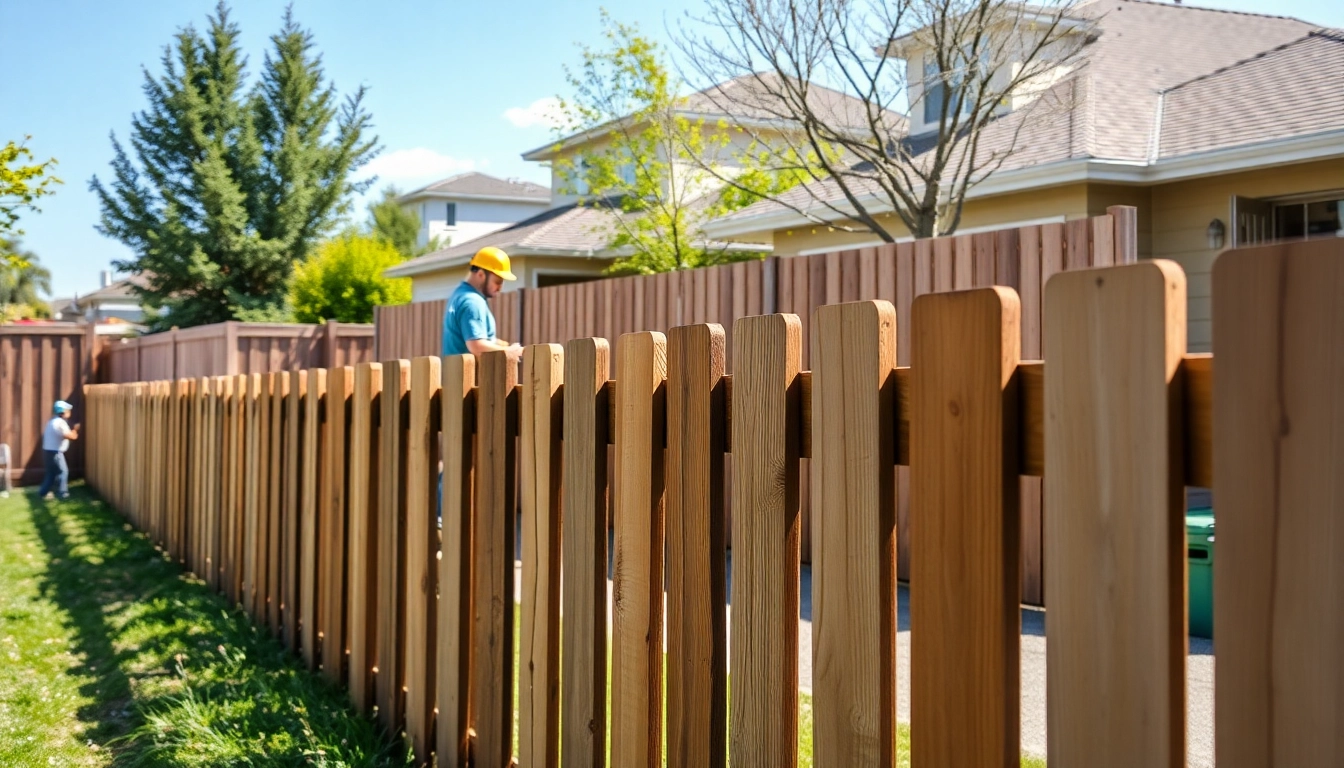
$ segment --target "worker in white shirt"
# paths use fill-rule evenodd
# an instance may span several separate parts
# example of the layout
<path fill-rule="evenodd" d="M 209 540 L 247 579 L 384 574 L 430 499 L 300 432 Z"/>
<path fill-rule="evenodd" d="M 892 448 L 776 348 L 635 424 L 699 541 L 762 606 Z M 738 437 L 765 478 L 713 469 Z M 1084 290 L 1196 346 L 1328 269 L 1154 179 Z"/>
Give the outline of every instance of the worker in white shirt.
<path fill-rule="evenodd" d="M 52 491 L 54 485 L 61 499 L 68 498 L 68 485 L 69 471 L 65 456 L 70 441 L 78 439 L 78 427 L 71 428 L 67 420 L 73 409 L 72 405 L 62 400 L 54 404 L 54 416 L 47 424 L 43 433 L 44 471 L 44 480 L 38 491 L 38 496 L 49 499 L 54 497 Z"/>

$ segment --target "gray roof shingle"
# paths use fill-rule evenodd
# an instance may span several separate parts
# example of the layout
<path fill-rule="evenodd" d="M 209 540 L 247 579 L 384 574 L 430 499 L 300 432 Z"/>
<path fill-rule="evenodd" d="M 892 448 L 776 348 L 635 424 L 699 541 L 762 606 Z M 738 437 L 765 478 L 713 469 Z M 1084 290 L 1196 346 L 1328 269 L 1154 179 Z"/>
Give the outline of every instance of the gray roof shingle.
<path fill-rule="evenodd" d="M 429 192 L 438 195 L 462 195 L 491 197 L 530 198 L 544 203 L 550 199 L 551 190 L 543 185 L 516 179 L 504 179 L 477 172 L 467 172 L 446 178 L 400 196 L 399 201 L 409 201 Z"/>

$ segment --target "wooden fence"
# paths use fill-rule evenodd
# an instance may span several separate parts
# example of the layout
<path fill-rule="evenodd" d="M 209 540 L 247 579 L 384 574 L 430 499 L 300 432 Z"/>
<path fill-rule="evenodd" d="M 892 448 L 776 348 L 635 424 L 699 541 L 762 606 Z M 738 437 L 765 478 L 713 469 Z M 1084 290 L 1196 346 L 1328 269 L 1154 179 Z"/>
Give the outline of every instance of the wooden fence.
<path fill-rule="evenodd" d="M 40 482 L 43 472 L 42 432 L 52 415 L 54 401 L 65 400 L 75 406 L 73 422 L 84 422 L 83 386 L 91 382 L 98 348 L 104 341 L 96 336 L 94 327 L 65 324 L 45 326 L 0 326 L 0 442 L 10 446 L 13 466 L 5 468 L 13 482 L 20 485 Z M 73 442 L 67 456 L 72 474 L 77 476 L 82 472 L 84 451 L 80 441 Z"/>
<path fill-rule="evenodd" d="M 1137 212 L 1133 207 L 1113 207 L 1106 215 L 1066 222 L 797 257 L 784 257 L 665 274 L 611 279 L 502 294 L 491 301 L 501 338 L 526 344 L 557 343 L 584 337 L 616 338 L 632 331 L 666 331 L 675 326 L 694 323 L 718 323 L 725 329 L 725 371 L 734 371 L 732 328 L 738 318 L 778 312 L 796 313 L 801 321 L 801 366 L 811 365 L 810 319 L 816 307 L 866 299 L 884 299 L 895 306 L 899 365 L 910 366 L 911 306 L 920 295 L 994 285 L 1008 286 L 1018 291 L 1022 305 L 1020 334 L 1023 359 L 1042 358 L 1042 287 L 1054 273 L 1073 269 L 1129 263 L 1137 261 Z M 378 360 L 440 354 L 443 301 L 379 308 L 374 316 L 379 350 Z M 1041 484 L 1038 478 L 1022 477 L 1021 481 L 1023 592 L 1029 604 L 1044 605 Z M 900 469 L 897 478 L 898 517 L 901 523 L 899 576 L 909 579 L 908 470 Z M 801 547 L 803 561 L 811 562 L 809 469 L 803 461 Z M 731 456 L 724 477 L 730 494 L 733 475 Z M 619 350 L 612 350 L 613 366 Z"/>
<path fill-rule="evenodd" d="M 371 325 L 330 322 L 320 325 L 230 322 L 159 333 L 122 341 L 111 348 L 108 380 L 117 383 L 256 373 L 324 366 L 345 366 L 373 360 L 374 332 Z"/>
<path fill-rule="evenodd" d="M 811 457 L 813 736 L 816 765 L 894 765 L 897 533 L 911 527 L 911 724 L 914 766 L 1015 765 L 1019 735 L 1020 474 L 1044 478 L 1047 579 L 1048 762 L 1058 766 L 1185 765 L 1186 559 L 1182 485 L 1213 486 L 1218 499 L 1216 751 L 1220 766 L 1344 765 L 1335 727 L 1344 697 L 1343 528 L 1336 523 L 1343 494 L 1344 239 L 1231 250 L 1214 265 L 1215 356 L 1186 354 L 1186 277 L 1174 263 L 1158 261 L 1057 274 L 1044 290 L 1045 363 L 1022 360 L 1023 299 L 1002 286 L 924 296 L 913 301 L 906 368 L 896 306 L 883 300 L 820 306 L 810 316 L 811 371 L 802 369 L 803 320 L 790 313 L 736 319 L 729 375 L 727 330 L 714 323 L 643 332 L 528 347 L 520 375 L 503 354 L 389 361 L 352 367 L 89 388 L 90 482 L 169 552 L 245 608 L 391 729 L 404 727 L 419 760 L 446 765 L 508 766 L 517 709 L 521 765 L 658 765 L 664 745 L 669 766 L 793 766 L 797 759 L 801 460 Z M 515 536 L 522 537 L 520 657 L 514 665 Z M 895 465 L 909 467 L 910 521 L 898 519 Z M 719 492 L 725 452 L 736 460 L 730 523 Z M 612 604 L 607 601 L 608 515 L 615 523 Z M 433 522 L 442 460 L 442 533 Z M 724 545 L 733 536 L 730 612 Z M 515 531 L 514 480 L 521 481 L 521 531 Z"/>

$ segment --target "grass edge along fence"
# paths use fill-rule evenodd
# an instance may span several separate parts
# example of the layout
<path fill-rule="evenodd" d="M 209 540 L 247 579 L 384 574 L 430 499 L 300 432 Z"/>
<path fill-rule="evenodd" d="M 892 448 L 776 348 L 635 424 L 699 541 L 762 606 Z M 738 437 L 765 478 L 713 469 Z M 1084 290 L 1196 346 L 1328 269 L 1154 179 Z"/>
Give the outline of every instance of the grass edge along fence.
<path fill-rule="evenodd" d="M 1045 283 L 1059 271 L 1137 262 L 1139 232 L 1137 208 L 1113 205 L 1103 216 L 800 256 L 770 257 L 762 260 L 658 274 L 612 278 L 553 287 L 507 291 L 490 300 L 501 338 L 525 344 L 564 343 L 574 338 L 599 337 L 614 340 L 627 333 L 646 331 L 669 332 L 674 326 L 719 323 L 725 332 L 725 374 L 735 372 L 733 329 L 738 318 L 777 313 L 796 313 L 801 323 L 801 368 L 810 368 L 812 359 L 810 324 L 816 307 L 868 299 L 884 299 L 896 307 L 897 366 L 910 366 L 911 307 L 920 295 L 1001 284 L 1017 291 L 1021 300 L 1021 350 L 1024 360 L 1042 358 L 1042 299 Z M 444 300 L 375 308 L 376 360 L 439 355 Z M 1022 527 L 1022 590 L 1026 603 L 1044 605 L 1042 542 L 1043 507 L 1040 478 L 1020 478 Z M 897 470 L 898 575 L 909 579 L 908 470 Z M 811 562 L 810 460 L 802 460 L 800 548 L 802 561 Z M 724 495 L 730 498 L 734 472 L 731 455 L 724 472 Z M 609 350 L 609 365 L 619 366 L 619 347 Z"/>
<path fill-rule="evenodd" d="M 1017 761 L 1019 624 L 1018 473 L 1040 474 L 1053 515 L 1046 519 L 1049 763 L 1067 766 L 1183 765 L 1185 752 L 1186 565 L 1181 486 L 1211 484 L 1218 499 L 1216 748 L 1220 766 L 1339 765 L 1344 759 L 1334 728 L 1344 665 L 1344 623 L 1333 617 L 1344 590 L 1344 530 L 1333 523 L 1344 486 L 1344 410 L 1337 406 L 1344 360 L 1344 239 L 1229 250 L 1214 265 L 1214 357 L 1185 355 L 1185 277 L 1177 265 L 1162 261 L 1060 273 L 1045 288 L 1046 364 L 1020 361 L 1018 294 L 1001 286 L 925 296 L 913 304 L 911 367 L 897 367 L 895 308 L 882 300 L 819 307 L 812 318 L 813 370 L 800 369 L 801 320 L 785 313 L 736 320 L 736 371 L 725 374 L 725 329 L 705 324 L 621 336 L 614 380 L 607 340 L 592 338 L 527 348 L 520 375 L 501 353 L 366 364 L 352 368 L 89 388 L 89 481 L 139 527 L 246 609 L 392 728 L 404 728 L 419 759 L 444 765 L 509 765 L 515 676 L 520 678 L 520 765 L 656 765 L 666 716 L 669 765 L 793 765 L 796 761 L 800 459 L 812 456 L 814 743 L 817 765 L 892 765 L 895 745 L 896 533 L 894 465 L 909 463 L 912 534 L 911 734 L 913 766 L 1007 765 Z M 724 613 L 726 509 L 716 491 L 723 451 L 734 455 L 732 621 Z M 521 659 L 512 664 L 515 476 L 522 485 Z M 615 517 L 614 600 L 606 613 L 607 514 Z M 442 545 L 433 518 L 440 458 L 443 463 Z M 601 703 L 610 679 L 611 722 Z"/>

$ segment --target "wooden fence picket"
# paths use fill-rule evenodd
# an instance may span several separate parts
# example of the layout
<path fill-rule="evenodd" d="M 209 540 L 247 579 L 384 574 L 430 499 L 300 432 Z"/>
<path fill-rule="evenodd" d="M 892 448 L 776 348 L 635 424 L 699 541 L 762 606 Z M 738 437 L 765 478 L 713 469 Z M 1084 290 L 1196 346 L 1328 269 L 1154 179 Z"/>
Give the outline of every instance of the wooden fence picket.
<path fill-rule="evenodd" d="M 290 379 L 287 371 L 269 374 L 271 379 L 269 386 L 271 397 L 269 416 L 270 420 L 269 509 L 267 543 L 267 624 L 276 638 L 282 636 L 283 568 L 284 495 L 286 483 L 284 446 L 285 432 L 284 415 L 289 393 Z"/>
<path fill-rule="evenodd" d="M 812 447 L 813 603 L 812 632 L 815 760 L 822 765 L 895 766 L 896 600 L 895 454 L 896 444 L 896 313 L 891 303 L 871 301 L 818 307 L 812 321 Z M 853 712 L 871 713 L 869 717 L 855 718 Z"/>
<path fill-rule="evenodd" d="M 734 543 L 730 659 L 732 698 L 730 709 L 729 763 L 740 766 L 762 765 L 789 768 L 797 764 L 798 646 L 800 528 L 798 486 L 800 392 L 798 385 L 802 326 L 795 314 L 738 318 L 735 324 L 733 343 L 736 368 L 732 387 L 732 439 L 733 467 L 731 537 Z"/>
<path fill-rule="evenodd" d="M 426 762 L 431 751 L 436 700 L 437 561 L 438 543 L 435 533 L 438 475 L 438 416 L 434 411 L 441 385 L 440 359 L 436 357 L 418 357 L 412 360 L 407 455 L 405 550 L 405 631 L 404 636 L 406 729 L 416 756 Z"/>
<path fill-rule="evenodd" d="M 912 765 L 916 768 L 1014 764 L 1019 758 L 1020 533 L 1016 423 L 1016 373 L 1020 346 L 1018 297 L 1011 289 L 988 288 L 920 297 L 913 305 L 913 393 L 910 442 L 912 547 L 911 598 L 911 684 Z"/>
<path fill-rule="evenodd" d="M 612 610 L 611 757 L 613 766 L 651 766 L 661 762 L 663 635 L 663 521 L 664 505 L 663 436 L 665 415 L 666 341 L 662 332 L 625 333 L 618 341 L 616 392 L 616 419 L 615 472 L 620 479 L 612 496 L 615 533 Z"/>
<path fill-rule="evenodd" d="M 326 423 L 327 373 L 326 369 L 310 369 L 307 373 L 307 386 L 303 432 L 303 450 L 304 454 L 299 533 L 299 602 L 301 647 L 303 659 L 310 670 L 317 670 L 320 663 L 321 646 L 319 635 L 323 617 L 323 586 L 319 578 L 321 546 L 320 509 L 328 493 L 325 487 L 327 468 L 326 452 L 329 448 Z"/>
<path fill-rule="evenodd" d="M 439 571 L 440 601 L 438 609 L 438 672 L 437 759 L 442 768 L 465 768 L 469 758 L 468 734 L 470 726 L 471 676 L 473 609 L 473 527 L 472 504 L 474 453 L 474 433 L 476 358 L 470 355 L 445 356 L 442 361 L 441 415 L 443 470 L 441 500 L 442 515 Z"/>
<path fill-rule="evenodd" d="M 381 435 L 378 420 L 383 377 L 381 363 L 362 363 L 355 367 L 350 410 L 348 540 L 348 621 L 346 628 L 350 652 L 348 684 L 352 704 L 362 713 L 371 712 L 373 705 L 373 670 L 377 655 L 377 622 L 378 608 L 377 577 L 380 567 L 377 516 L 380 478 L 378 468 Z"/>
<path fill-rule="evenodd" d="M 608 498 L 607 489 L 609 414 L 609 344 L 604 338 L 575 339 L 566 344 L 563 428 L 562 537 L 562 561 L 565 565 L 561 588 L 562 614 L 565 622 L 561 640 L 561 731 L 562 765 L 572 768 L 602 768 L 606 765 L 607 627 Z"/>
<path fill-rule="evenodd" d="M 726 522 L 724 504 L 725 333 L 720 325 L 697 324 L 672 328 L 668 335 L 666 510 L 667 670 L 667 760 L 669 766 L 718 768 L 725 765 L 727 728 L 726 713 L 727 660 L 726 615 Z"/>
<path fill-rule="evenodd" d="M 516 382 L 517 368 L 504 351 L 483 353 L 479 358 L 476 420 L 476 464 L 473 539 L 472 713 L 477 740 L 472 758 L 476 765 L 507 765 L 512 758 L 513 702 L 514 568 L 515 534 L 514 495 L 515 443 L 517 413 Z"/>
<path fill-rule="evenodd" d="M 348 473 L 348 440 L 350 401 L 354 386 L 354 370 L 351 366 L 329 368 L 327 379 L 326 420 L 326 488 L 319 510 L 321 580 L 323 584 L 322 595 L 321 623 L 323 671 L 327 678 L 338 685 L 344 683 L 347 647 L 345 630 L 347 609 L 346 512 Z"/>
<path fill-rule="evenodd" d="M 283 581 L 283 614 L 285 643 L 291 653 L 299 653 L 301 646 L 299 629 L 301 609 L 301 592 L 299 571 L 301 562 L 301 529 L 300 519 L 305 490 L 301 470 L 305 463 L 304 444 L 308 378 L 306 371 L 297 371 L 286 375 L 289 379 L 289 397 L 286 404 L 285 427 L 286 476 L 282 558 Z"/>
<path fill-rule="evenodd" d="M 522 391 L 519 405 L 522 547 L 521 631 L 519 661 L 519 764 L 552 768 L 558 765 L 559 725 L 559 664 L 561 540 L 560 486 L 562 478 L 561 422 L 563 414 L 562 385 L 564 370 L 564 353 L 561 345 L 535 345 L 524 350 Z"/>
<path fill-rule="evenodd" d="M 377 673 L 375 677 L 375 698 L 383 727 L 394 733 L 399 732 L 404 718 L 404 661 L 402 642 L 405 624 L 404 551 L 406 524 L 406 476 L 407 426 L 411 365 L 406 359 L 383 363 L 383 388 L 381 396 L 380 431 L 384 439 L 380 439 L 378 521 L 378 562 L 385 565 L 377 573 Z"/>

